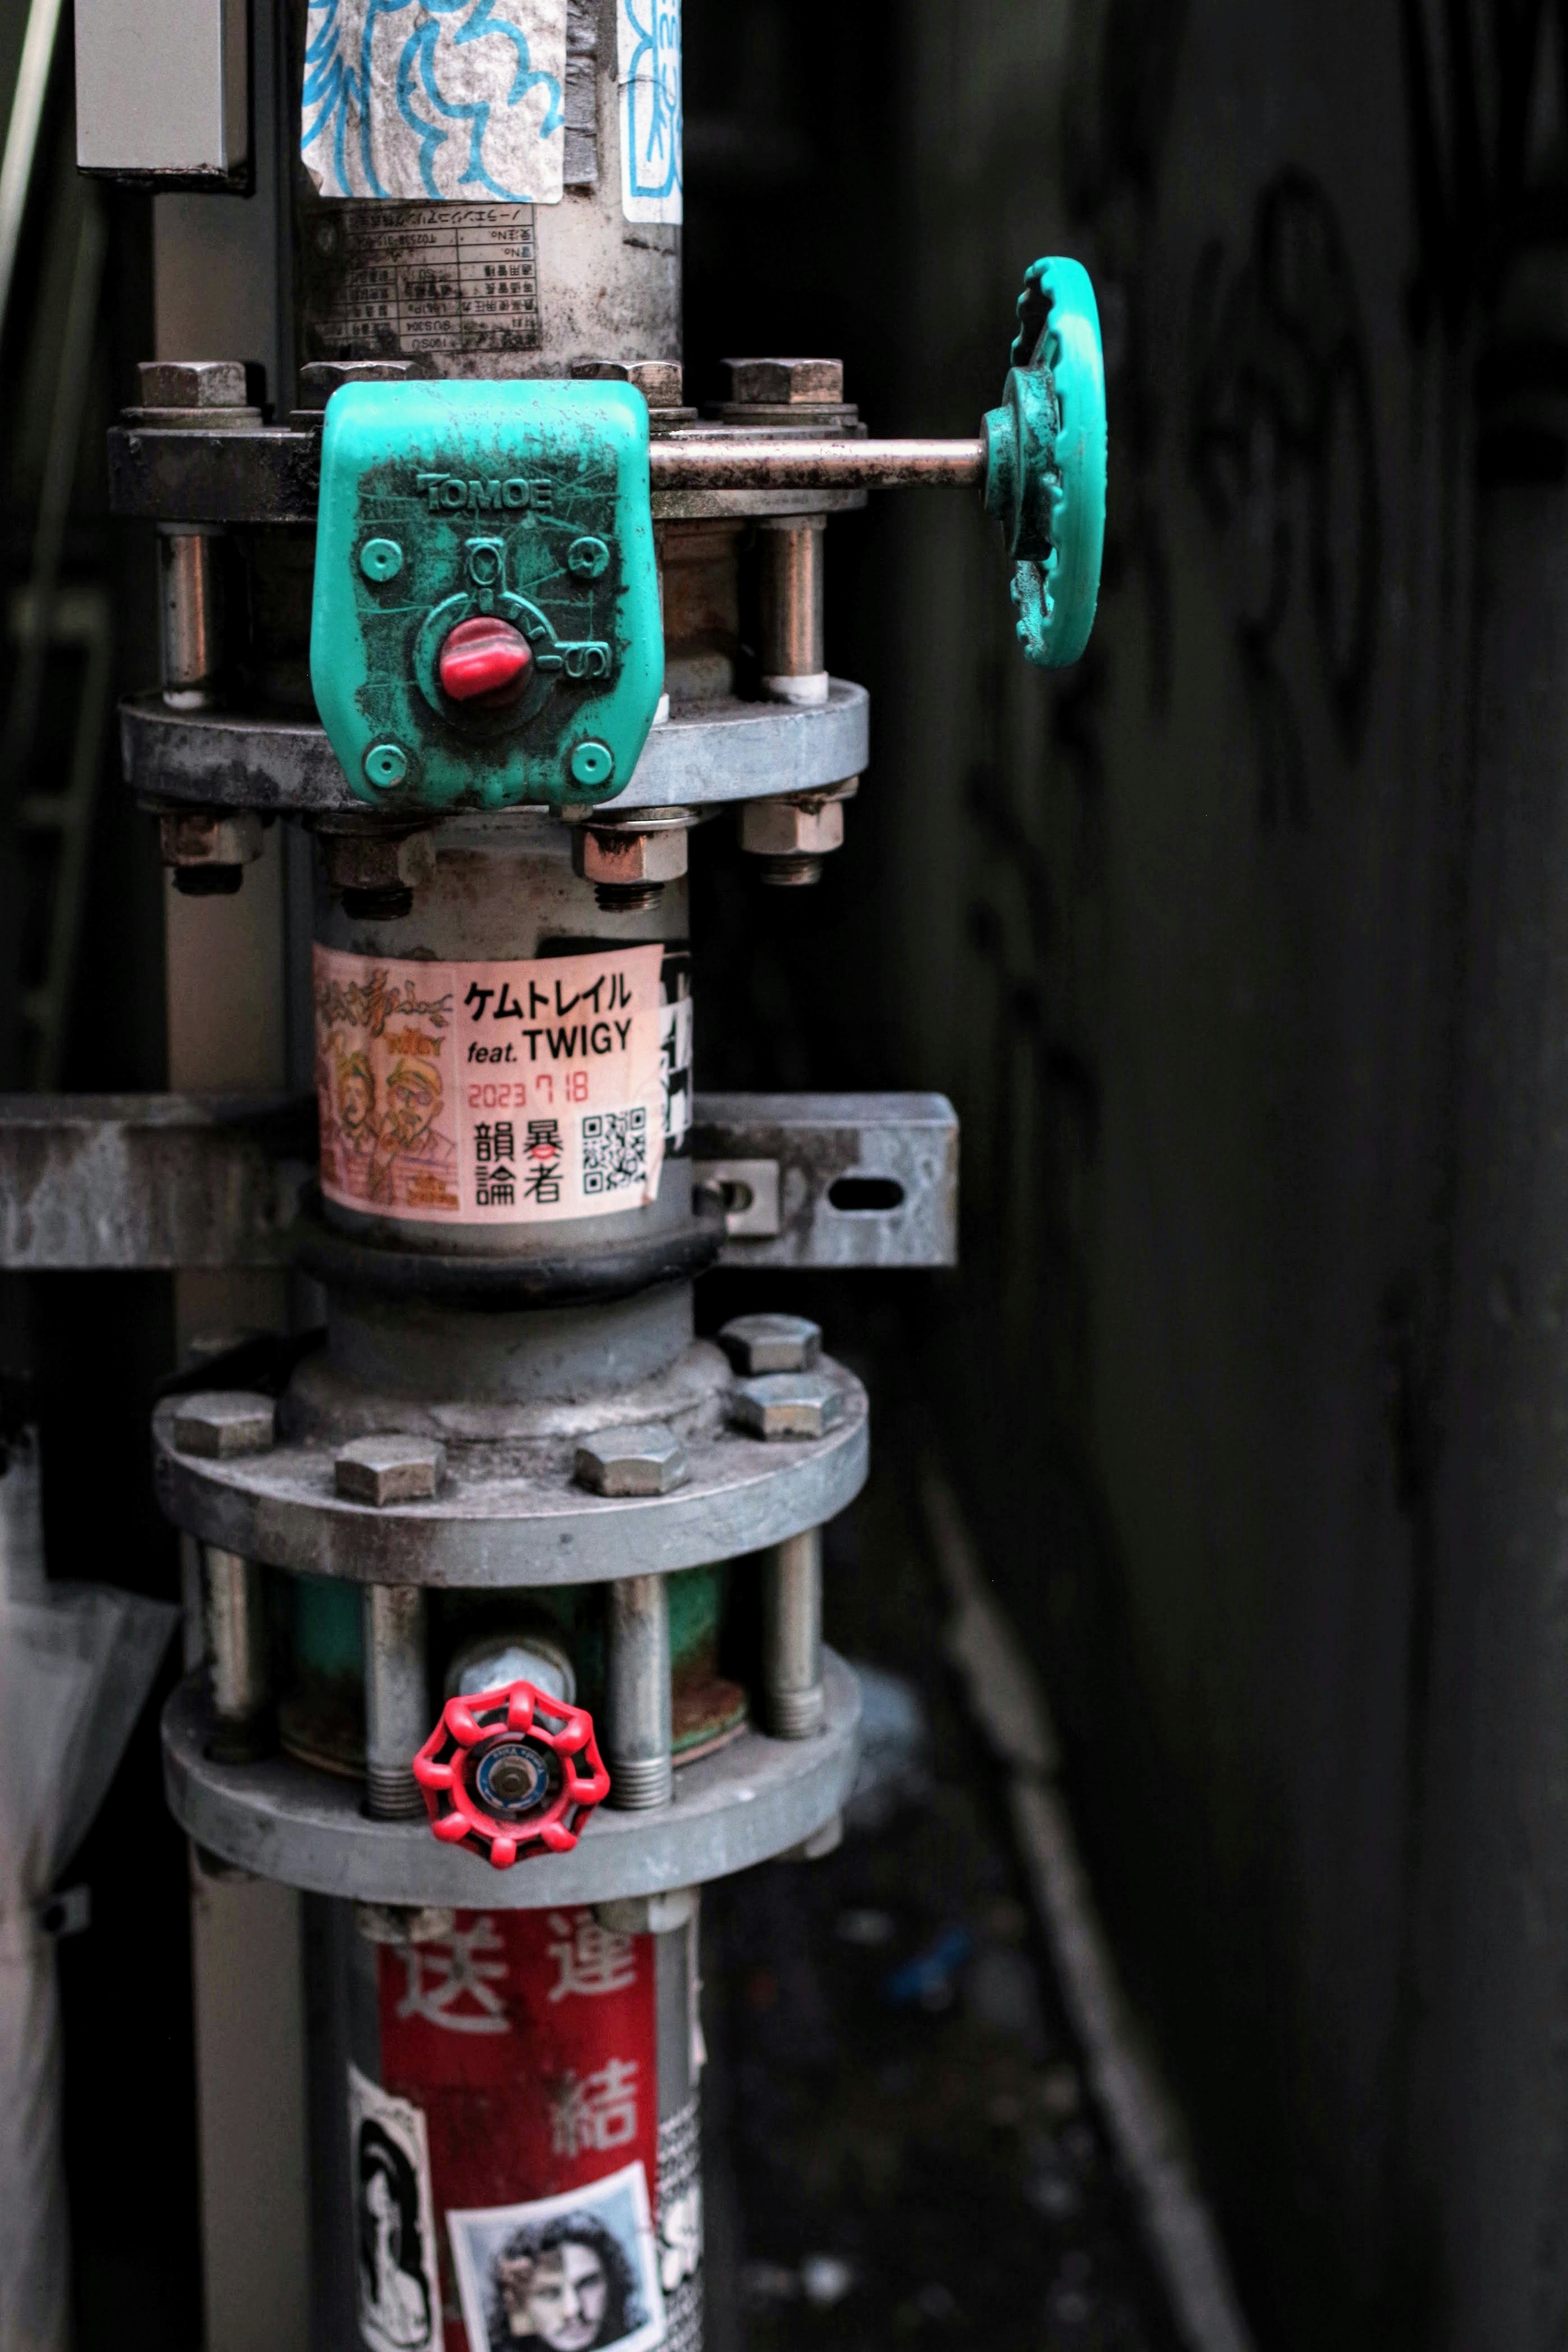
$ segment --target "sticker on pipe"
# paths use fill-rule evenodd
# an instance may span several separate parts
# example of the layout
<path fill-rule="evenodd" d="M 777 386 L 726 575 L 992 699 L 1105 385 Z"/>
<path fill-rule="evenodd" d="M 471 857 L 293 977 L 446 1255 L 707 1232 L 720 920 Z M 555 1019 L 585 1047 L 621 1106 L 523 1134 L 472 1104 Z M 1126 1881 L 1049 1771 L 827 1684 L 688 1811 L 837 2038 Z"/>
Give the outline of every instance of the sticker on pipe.
<path fill-rule="evenodd" d="M 358 2254 L 358 2315 L 361 2337 L 371 2352 L 428 2352 L 441 2341 L 441 2315 L 430 2168 L 424 2116 L 418 2106 L 382 2090 L 350 2063 L 348 2070 L 350 2142 Z"/>
<path fill-rule="evenodd" d="M 517 961 L 458 964 L 364 957 L 317 946 L 313 954 L 321 1188 L 326 1198 L 350 1210 L 424 1223 L 515 1225 L 615 1213 L 648 1204 L 657 1197 L 673 1096 L 662 987 L 663 947 L 657 944 Z"/>
<path fill-rule="evenodd" d="M 559 204 L 564 184 L 568 0 L 308 0 L 301 105 L 300 154 L 322 197 Z"/>

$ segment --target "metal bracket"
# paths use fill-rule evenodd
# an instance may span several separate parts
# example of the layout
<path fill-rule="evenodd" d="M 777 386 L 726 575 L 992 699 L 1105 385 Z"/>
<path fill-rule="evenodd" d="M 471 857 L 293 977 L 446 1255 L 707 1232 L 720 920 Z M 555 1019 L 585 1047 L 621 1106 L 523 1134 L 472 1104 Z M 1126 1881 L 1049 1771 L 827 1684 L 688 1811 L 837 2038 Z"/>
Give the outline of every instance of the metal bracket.
<path fill-rule="evenodd" d="M 727 1192 L 728 1239 L 720 1263 L 733 1266 L 915 1269 L 952 1266 L 957 1263 L 958 1119 L 950 1103 L 940 1095 L 736 1095 L 697 1097 L 692 1135 L 695 1176 L 718 1183 Z"/>
<path fill-rule="evenodd" d="M 315 1172 L 315 1103 L 302 1097 L 78 1096 L 0 1095 L 0 1267 L 25 1272 L 286 1265 L 300 1191 Z M 721 1262 L 731 1266 L 925 1268 L 956 1265 L 958 1125 L 951 1104 L 936 1095 L 697 1096 L 692 1137 L 694 1181 L 726 1189 L 728 1237 Z"/>

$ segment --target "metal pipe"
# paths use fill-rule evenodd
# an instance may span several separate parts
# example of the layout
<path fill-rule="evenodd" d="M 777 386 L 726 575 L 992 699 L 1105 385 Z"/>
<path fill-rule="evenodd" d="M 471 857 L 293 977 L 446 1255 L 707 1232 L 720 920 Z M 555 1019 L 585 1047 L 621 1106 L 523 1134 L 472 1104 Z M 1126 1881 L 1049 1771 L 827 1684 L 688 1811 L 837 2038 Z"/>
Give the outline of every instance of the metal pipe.
<path fill-rule="evenodd" d="M 221 1761 L 250 1761 L 265 1752 L 268 1744 L 267 1721 L 271 1696 L 269 1647 L 263 1575 L 260 1564 L 217 1546 L 203 1546 L 211 1695 L 216 1721 L 211 1749 Z"/>
<path fill-rule="evenodd" d="M 800 436 L 768 441 L 737 436 L 730 437 L 655 439 L 649 449 L 653 488 L 868 488 L 951 484 L 982 486 L 986 478 L 987 451 L 984 440 L 809 439 Z"/>
<path fill-rule="evenodd" d="M 821 1529 L 812 1528 L 773 1547 L 765 1558 L 763 1579 L 763 1687 L 765 1719 L 770 1735 L 781 1738 L 806 1738 L 821 1730 L 825 1715 L 821 1657 Z"/>
<path fill-rule="evenodd" d="M 612 1779 L 611 1804 L 625 1810 L 647 1810 L 668 1803 L 673 1787 L 670 1638 L 665 1579 L 655 1575 L 640 1575 L 616 1580 L 609 1590 L 606 1754 Z"/>
<path fill-rule="evenodd" d="M 762 684 L 772 698 L 796 704 L 825 704 L 830 691 L 824 648 L 823 584 L 826 517 L 819 516 L 765 520 L 759 527 Z"/>
<path fill-rule="evenodd" d="M 160 530 L 160 633 L 163 701 L 172 709 L 188 709 L 210 708 L 217 701 L 216 684 L 223 656 L 215 534 L 185 525 L 173 530 Z"/>
<path fill-rule="evenodd" d="M 426 1597 L 423 1588 L 369 1586 L 362 1593 L 365 1706 L 366 1811 L 371 1819 L 392 1821 L 421 1818 L 424 1801 L 412 1772 L 412 1760 L 431 1729 L 426 1648 Z"/>

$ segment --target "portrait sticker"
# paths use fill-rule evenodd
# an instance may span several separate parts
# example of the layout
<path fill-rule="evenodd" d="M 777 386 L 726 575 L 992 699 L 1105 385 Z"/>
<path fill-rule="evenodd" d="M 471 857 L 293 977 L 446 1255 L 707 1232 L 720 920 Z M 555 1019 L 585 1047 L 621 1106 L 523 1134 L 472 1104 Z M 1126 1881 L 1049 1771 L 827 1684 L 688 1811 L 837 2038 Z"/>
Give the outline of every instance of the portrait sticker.
<path fill-rule="evenodd" d="M 308 0 L 299 136 L 301 158 L 321 196 L 334 198 L 559 203 L 563 187 L 568 0 Z"/>
<path fill-rule="evenodd" d="M 432 2352 L 441 2340 L 442 2322 L 430 2170 L 423 2115 L 415 2105 L 383 2092 L 350 2063 L 348 2069 L 350 2172 L 355 2206 L 357 2296 L 360 2334 L 371 2352 Z"/>
<path fill-rule="evenodd" d="M 646 2352 L 664 2340 L 665 2317 L 644 2166 L 638 2160 L 581 2189 L 509 2207 L 447 2211 L 445 2218 L 470 2352 Z"/>
<path fill-rule="evenodd" d="M 643 1206 L 656 1199 L 665 1148 L 673 1058 L 660 981 L 664 951 L 656 944 L 512 962 L 452 963 L 361 957 L 316 946 L 314 977 L 321 1187 L 326 1197 L 348 1208 L 419 1222 L 514 1225 L 605 1214 Z"/>

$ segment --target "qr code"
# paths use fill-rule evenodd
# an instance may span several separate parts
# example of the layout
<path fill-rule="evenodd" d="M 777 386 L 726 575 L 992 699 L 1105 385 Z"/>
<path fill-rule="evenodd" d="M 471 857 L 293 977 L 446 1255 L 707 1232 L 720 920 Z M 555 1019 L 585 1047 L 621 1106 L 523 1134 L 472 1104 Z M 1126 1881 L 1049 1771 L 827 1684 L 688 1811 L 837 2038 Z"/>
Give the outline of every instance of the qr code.
<path fill-rule="evenodd" d="M 581 1126 L 583 1157 L 582 1189 L 585 1195 L 593 1196 L 644 1183 L 647 1176 L 647 1126 L 645 1107 L 639 1105 L 622 1111 L 583 1115 Z"/>

